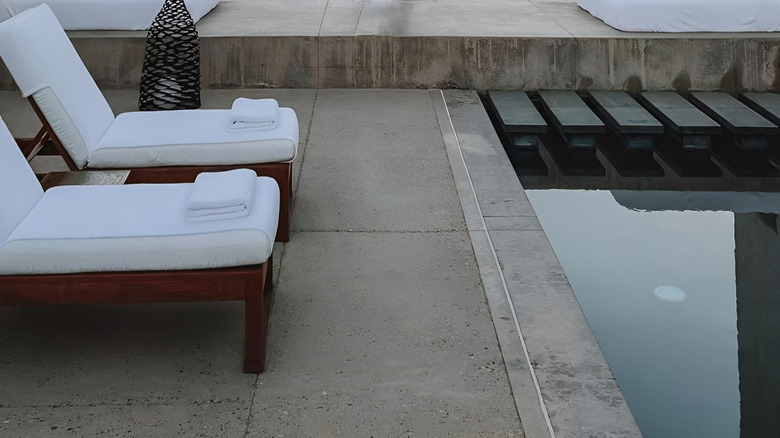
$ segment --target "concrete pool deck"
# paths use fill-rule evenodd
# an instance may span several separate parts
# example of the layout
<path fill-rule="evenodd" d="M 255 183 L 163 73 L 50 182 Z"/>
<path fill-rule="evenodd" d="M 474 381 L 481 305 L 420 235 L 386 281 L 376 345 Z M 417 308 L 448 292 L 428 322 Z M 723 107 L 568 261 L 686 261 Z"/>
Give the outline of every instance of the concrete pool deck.
<path fill-rule="evenodd" d="M 258 376 L 241 374 L 242 310 L 239 304 L 204 304 L 0 309 L 0 436 L 496 436 L 563 437 L 640 435 L 552 250 L 474 91 L 429 88 L 511 88 L 780 89 L 780 34 L 634 34 L 615 31 L 578 8 L 573 0 L 488 0 L 475 7 L 467 1 L 225 0 L 200 22 L 204 107 L 228 107 L 235 96 L 274 97 L 297 111 L 301 128 L 301 150 L 296 162 L 293 240 L 276 248 L 278 294 L 272 315 L 267 372 Z M 116 112 L 134 110 L 146 32 L 69 32 L 72 40 Z M 35 116 L 0 66 L 0 114 L 17 137 L 35 134 Z M 37 168 L 62 169 L 61 159 L 42 157 L 33 163 Z"/>
<path fill-rule="evenodd" d="M 452 90 L 243 90 L 203 90 L 204 107 L 227 107 L 235 96 L 274 97 L 297 111 L 301 129 L 300 153 L 296 160 L 293 234 L 290 243 L 277 245 L 277 297 L 272 314 L 266 373 L 257 376 L 241 374 L 242 314 L 241 304 L 194 304 L 0 309 L 0 434 L 10 436 L 174 435 L 233 436 L 531 436 L 639 436 L 636 426 L 561 269 L 475 92 Z M 1 92 L 0 114 L 16 136 L 30 136 L 36 128 L 30 105 L 15 92 Z M 137 90 L 114 90 L 105 92 L 116 113 L 135 109 Z M 62 166 L 59 157 L 38 157 L 33 167 L 55 170 Z"/>

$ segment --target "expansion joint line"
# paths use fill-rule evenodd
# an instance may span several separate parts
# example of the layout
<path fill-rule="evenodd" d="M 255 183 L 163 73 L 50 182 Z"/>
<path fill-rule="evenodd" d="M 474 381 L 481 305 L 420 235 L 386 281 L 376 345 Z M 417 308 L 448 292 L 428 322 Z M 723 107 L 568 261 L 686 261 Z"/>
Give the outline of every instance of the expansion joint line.
<path fill-rule="evenodd" d="M 243 438 L 248 438 L 251 424 L 254 413 L 254 408 L 256 401 L 257 395 L 259 391 L 260 379 L 260 374 L 255 376 L 255 380 L 253 384 L 252 395 L 250 403 L 249 410 L 245 423 L 245 427 L 243 435 Z"/>
<path fill-rule="evenodd" d="M 465 170 L 468 182 L 481 223 L 484 232 L 494 261 L 497 267 L 498 274 L 509 305 L 515 326 L 522 348 L 525 359 L 528 366 L 537 395 L 538 401 L 544 417 L 551 438 L 556 438 L 556 437 L 541 391 L 537 376 L 531 362 L 529 353 L 520 326 L 518 318 L 513 305 L 504 274 L 502 269 L 486 223 L 480 206 L 476 197 L 476 191 L 468 168 L 466 165 L 459 139 L 452 120 L 443 90 L 440 90 L 442 100 L 445 104 L 444 107 L 450 127 L 456 143 L 459 156 Z"/>
<path fill-rule="evenodd" d="M 300 156 L 300 164 L 298 167 L 299 171 L 297 172 L 295 184 L 295 190 L 293 194 L 291 208 L 294 208 L 295 200 L 297 197 L 303 172 L 306 155 L 306 151 L 309 141 L 316 108 L 319 96 L 319 89 L 314 90 L 314 97 L 311 111 L 309 115 L 309 122 L 306 128 L 303 142 L 304 146 L 301 151 L 300 141 L 299 140 L 298 154 L 296 155 Z"/>

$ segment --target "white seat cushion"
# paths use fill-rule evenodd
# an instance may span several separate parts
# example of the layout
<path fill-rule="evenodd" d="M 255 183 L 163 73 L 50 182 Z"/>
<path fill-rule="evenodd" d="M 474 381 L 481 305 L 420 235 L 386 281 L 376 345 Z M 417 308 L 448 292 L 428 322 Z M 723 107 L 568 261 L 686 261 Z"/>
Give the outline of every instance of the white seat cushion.
<path fill-rule="evenodd" d="M 0 247 L 0 274 L 34 274 L 115 271 L 203 269 L 263 263 L 271 255 L 277 227 L 279 210 L 279 187 L 273 179 L 259 176 L 252 208 L 246 217 L 205 222 L 189 222 L 185 221 L 187 200 L 192 184 L 147 184 L 116 186 L 66 186 L 49 189 Z"/>
<path fill-rule="evenodd" d="M 292 161 L 297 154 L 298 138 L 298 122 L 294 111 L 289 108 L 279 108 L 280 121 L 276 129 L 268 130 L 230 130 L 230 110 L 180 110 L 176 111 L 132 112 L 120 114 L 111 125 L 105 135 L 90 152 L 87 162 L 87 168 L 111 168 L 148 167 L 173 165 L 245 164 Z"/>

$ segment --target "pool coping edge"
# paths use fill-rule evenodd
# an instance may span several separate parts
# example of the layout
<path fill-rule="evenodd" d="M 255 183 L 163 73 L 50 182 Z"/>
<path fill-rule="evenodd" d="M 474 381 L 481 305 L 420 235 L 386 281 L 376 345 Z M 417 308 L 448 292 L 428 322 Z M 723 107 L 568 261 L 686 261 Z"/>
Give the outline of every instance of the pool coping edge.
<path fill-rule="evenodd" d="M 597 343 L 558 261 L 492 126 L 475 90 L 435 90 L 430 91 L 459 197 L 514 398 L 526 437 L 581 436 L 595 434 L 606 436 L 642 436 Z"/>

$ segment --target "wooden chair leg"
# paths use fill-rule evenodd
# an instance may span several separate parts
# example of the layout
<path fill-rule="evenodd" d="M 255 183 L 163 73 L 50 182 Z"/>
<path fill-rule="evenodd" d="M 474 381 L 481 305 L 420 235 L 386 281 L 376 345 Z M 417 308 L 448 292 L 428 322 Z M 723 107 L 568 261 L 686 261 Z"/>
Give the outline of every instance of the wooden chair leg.
<path fill-rule="evenodd" d="M 244 373 L 263 373 L 265 364 L 267 332 L 273 291 L 272 278 L 272 258 L 269 258 L 263 266 L 261 275 L 247 279 L 245 283 L 245 348 Z M 271 287 L 267 287 L 271 278 Z"/>
<path fill-rule="evenodd" d="M 265 276 L 264 295 L 264 320 L 266 335 L 266 337 L 269 329 L 270 317 L 275 291 L 273 280 L 274 273 L 273 262 L 273 255 L 267 260 L 267 275 Z"/>
<path fill-rule="evenodd" d="M 248 373 L 260 373 L 264 370 L 269 319 L 273 301 L 273 260 L 270 256 L 265 263 L 257 265 L 197 270 L 164 271 L 105 272 L 35 275 L 0 275 L 0 306 L 56 305 L 61 304 L 120 304 L 166 302 L 245 301 L 245 348 L 244 371 Z M 243 282 L 244 290 L 240 290 Z"/>
<path fill-rule="evenodd" d="M 279 220 L 276 239 L 277 242 L 286 242 L 290 241 L 291 229 L 292 203 L 293 190 L 292 192 L 292 181 L 291 166 L 289 166 L 286 177 L 277 178 L 280 190 L 280 203 Z"/>

